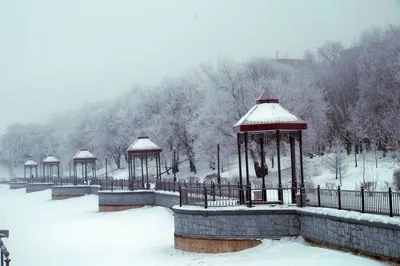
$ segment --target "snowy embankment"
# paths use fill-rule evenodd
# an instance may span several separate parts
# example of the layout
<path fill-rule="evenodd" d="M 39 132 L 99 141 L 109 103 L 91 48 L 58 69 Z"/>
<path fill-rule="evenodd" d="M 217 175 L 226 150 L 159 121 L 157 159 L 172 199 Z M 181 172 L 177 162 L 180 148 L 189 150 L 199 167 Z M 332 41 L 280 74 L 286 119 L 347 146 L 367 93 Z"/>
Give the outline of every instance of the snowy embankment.
<path fill-rule="evenodd" d="M 308 246 L 301 238 L 295 239 L 284 239 L 280 241 L 264 240 L 262 244 L 255 248 L 232 254 L 203 254 L 187 253 L 175 250 L 173 244 L 174 221 L 172 213 L 167 209 L 160 207 L 150 207 L 113 213 L 98 213 L 98 203 L 97 196 L 93 195 L 60 201 L 50 201 L 51 194 L 50 190 L 28 194 L 23 190 L 9 191 L 8 186 L 0 185 L 0 228 L 10 229 L 10 238 L 5 241 L 7 246 L 10 250 L 13 265 L 46 266 L 84 266 L 91 265 L 95 266 L 110 265 L 196 265 L 259 265 L 263 264 L 284 265 L 383 265 L 375 261 L 340 252 Z"/>

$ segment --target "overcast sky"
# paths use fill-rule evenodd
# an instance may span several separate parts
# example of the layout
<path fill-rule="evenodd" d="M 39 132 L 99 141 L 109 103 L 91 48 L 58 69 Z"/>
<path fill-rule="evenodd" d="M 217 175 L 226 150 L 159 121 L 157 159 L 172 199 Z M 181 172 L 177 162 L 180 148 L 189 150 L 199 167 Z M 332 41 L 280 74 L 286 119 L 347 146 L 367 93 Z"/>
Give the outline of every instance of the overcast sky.
<path fill-rule="evenodd" d="M 400 5 L 398 0 L 189 0 L 7 0 L 0 0 L 0 135 L 9 123 L 44 122 L 54 113 L 80 107 L 86 101 L 96 101 L 109 99 L 123 91 L 131 88 L 133 84 L 155 84 L 167 75 L 176 75 L 203 62 L 215 62 L 219 58 L 228 56 L 239 60 L 254 56 L 264 55 L 273 58 L 277 49 L 281 56 L 302 57 L 304 49 L 314 49 L 327 40 L 341 40 L 345 46 L 349 46 L 362 31 L 372 26 L 381 26 L 390 23 L 400 23 Z"/>

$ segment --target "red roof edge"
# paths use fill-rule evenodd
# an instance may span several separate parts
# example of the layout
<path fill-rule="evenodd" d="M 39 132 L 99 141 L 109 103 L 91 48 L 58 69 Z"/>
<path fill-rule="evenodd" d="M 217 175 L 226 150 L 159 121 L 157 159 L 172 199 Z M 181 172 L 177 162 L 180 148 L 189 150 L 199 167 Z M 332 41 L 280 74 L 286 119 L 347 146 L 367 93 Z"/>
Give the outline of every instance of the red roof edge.
<path fill-rule="evenodd" d="M 139 150 L 128 150 L 127 153 L 130 154 L 138 154 L 155 153 L 161 153 L 162 151 L 162 149 L 141 149 Z"/>
<path fill-rule="evenodd" d="M 285 130 L 289 131 L 294 130 L 306 130 L 307 128 L 307 124 L 305 123 L 274 123 L 272 124 L 257 124 L 241 125 L 237 125 L 233 127 L 233 132 L 235 133 L 248 132 L 254 132 L 269 131 L 280 130 L 285 131 Z"/>

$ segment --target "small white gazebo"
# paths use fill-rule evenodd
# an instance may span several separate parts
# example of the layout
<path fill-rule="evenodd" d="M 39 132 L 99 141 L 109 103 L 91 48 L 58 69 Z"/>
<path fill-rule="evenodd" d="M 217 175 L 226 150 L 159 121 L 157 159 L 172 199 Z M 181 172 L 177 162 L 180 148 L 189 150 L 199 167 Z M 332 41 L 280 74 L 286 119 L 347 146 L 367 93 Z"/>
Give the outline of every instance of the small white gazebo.
<path fill-rule="evenodd" d="M 52 155 L 48 155 L 42 162 L 43 168 L 43 178 L 49 181 L 52 181 L 54 177 L 54 167 L 57 167 L 57 178 L 60 178 L 60 160 L 56 158 L 56 157 Z"/>
<path fill-rule="evenodd" d="M 31 157 L 29 160 L 25 162 L 24 167 L 24 177 L 26 180 L 27 169 L 30 169 L 30 177 L 32 178 L 34 177 L 33 173 L 33 169 L 35 169 L 35 175 L 37 179 L 38 177 L 38 165 Z"/>
<path fill-rule="evenodd" d="M 141 135 L 135 141 L 127 150 L 128 160 L 129 175 L 129 179 L 132 180 L 136 179 L 136 175 L 135 171 L 136 165 L 136 158 L 139 158 L 141 163 L 141 173 L 142 187 L 145 187 L 144 182 L 144 171 L 143 164 L 145 161 L 146 173 L 146 181 L 148 184 L 148 158 L 155 158 L 156 162 L 156 179 L 161 178 L 161 166 L 160 155 L 162 150 L 159 146 L 149 139 L 149 138 L 145 133 L 141 133 Z"/>
<path fill-rule="evenodd" d="M 84 183 L 88 184 L 88 164 L 91 168 L 92 176 L 92 178 L 96 178 L 96 163 L 97 157 L 92 154 L 88 149 L 82 149 L 71 159 L 73 160 L 74 176 L 74 184 L 77 184 L 78 178 L 78 165 L 81 165 L 82 172 L 81 177 Z"/>

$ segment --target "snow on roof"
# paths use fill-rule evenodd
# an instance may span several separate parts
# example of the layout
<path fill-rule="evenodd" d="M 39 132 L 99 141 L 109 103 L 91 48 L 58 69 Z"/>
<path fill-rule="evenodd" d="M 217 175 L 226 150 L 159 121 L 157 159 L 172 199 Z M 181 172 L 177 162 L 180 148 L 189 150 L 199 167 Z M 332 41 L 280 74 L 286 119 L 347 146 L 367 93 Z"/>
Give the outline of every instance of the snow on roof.
<path fill-rule="evenodd" d="M 257 104 L 250 109 L 233 127 L 235 133 L 239 132 L 275 130 L 304 130 L 307 128 L 307 124 L 302 120 L 285 109 L 280 105 L 278 99 L 271 96 L 271 95 L 268 91 L 264 91 L 257 100 Z"/>
<path fill-rule="evenodd" d="M 127 149 L 127 153 L 137 153 L 156 152 L 161 152 L 162 150 L 161 148 L 149 139 L 146 135 L 142 133 L 138 139 Z"/>
<path fill-rule="evenodd" d="M 58 163 L 61 161 L 59 160 L 55 157 L 56 156 L 50 155 L 44 159 L 43 162 L 44 163 Z"/>
<path fill-rule="evenodd" d="M 87 150 L 89 149 L 82 149 L 74 156 L 73 157 L 74 160 L 88 159 L 92 159 L 96 160 L 97 159 L 92 153 Z"/>
<path fill-rule="evenodd" d="M 292 114 L 287 110 L 282 107 L 279 103 L 264 103 L 253 106 L 248 113 L 239 120 L 234 126 L 240 125 L 253 124 L 259 124 L 263 123 L 263 124 L 286 123 L 305 123 L 303 121 Z"/>
<path fill-rule="evenodd" d="M 32 159 L 30 159 L 23 165 L 28 166 L 38 166 L 38 164 Z"/>

